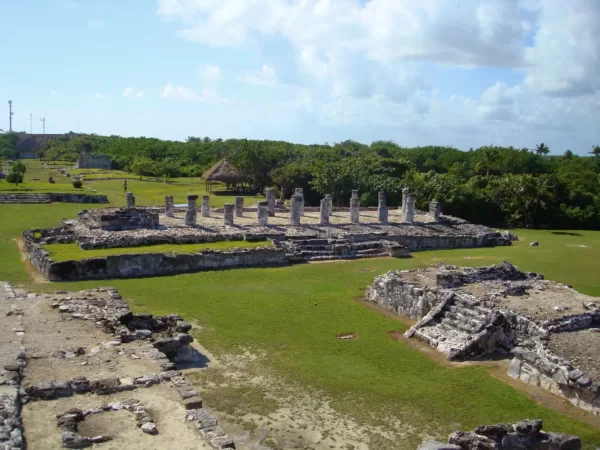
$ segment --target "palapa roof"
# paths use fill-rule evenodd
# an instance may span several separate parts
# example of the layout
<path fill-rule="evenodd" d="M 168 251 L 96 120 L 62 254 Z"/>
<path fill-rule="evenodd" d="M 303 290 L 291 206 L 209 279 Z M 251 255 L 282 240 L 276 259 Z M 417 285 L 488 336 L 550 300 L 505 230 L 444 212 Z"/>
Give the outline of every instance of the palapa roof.
<path fill-rule="evenodd" d="M 225 159 L 221 159 L 214 165 L 203 174 L 201 177 L 208 181 L 216 181 L 226 183 L 235 183 L 245 181 L 245 178 Z"/>

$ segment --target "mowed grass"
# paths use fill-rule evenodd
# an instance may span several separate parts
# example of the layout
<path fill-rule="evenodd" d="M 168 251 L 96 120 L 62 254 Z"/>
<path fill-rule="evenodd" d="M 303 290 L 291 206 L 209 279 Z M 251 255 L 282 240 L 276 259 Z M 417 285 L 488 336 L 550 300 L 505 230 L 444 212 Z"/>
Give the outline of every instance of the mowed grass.
<path fill-rule="evenodd" d="M 222 241 L 210 243 L 192 244 L 162 244 L 133 247 L 82 250 L 77 243 L 69 244 L 52 244 L 43 246 L 50 254 L 51 258 L 57 261 L 62 261 L 77 260 L 123 254 L 164 253 L 197 253 L 208 250 L 226 250 L 242 248 L 266 248 L 274 246 L 270 241 L 252 242 L 237 240 L 239 241 Z"/>
<path fill-rule="evenodd" d="M 532 401 L 525 395 L 490 375 L 486 366 L 450 367 L 439 365 L 422 352 L 389 337 L 388 331 L 406 329 L 402 323 L 366 307 L 358 301 L 375 276 L 390 270 L 427 266 L 442 261 L 449 264 L 479 266 L 507 260 L 527 271 L 537 271 L 591 295 L 600 295 L 596 263 L 600 257 L 600 232 L 563 232 L 515 230 L 523 240 L 510 247 L 413 253 L 413 259 L 399 260 L 388 258 L 270 268 L 215 271 L 169 277 L 35 285 L 23 282 L 27 277 L 25 268 L 17 259 L 16 244 L 9 241 L 25 227 L 41 227 L 77 211 L 77 205 L 14 206 L 0 204 L 0 232 L 5 240 L 0 250 L 0 278 L 21 282 L 36 290 L 81 289 L 110 284 L 118 288 L 135 310 L 160 314 L 176 312 L 188 320 L 197 320 L 203 330 L 198 334 L 199 341 L 216 355 L 246 351 L 266 354 L 260 362 L 286 379 L 321 390 L 334 400 L 333 407 L 363 422 L 376 424 L 380 417 L 393 417 L 415 431 L 408 440 L 392 448 L 415 448 L 421 438 L 417 433 L 423 432 L 443 438 L 454 429 L 471 429 L 479 424 L 513 421 L 525 418 L 544 419 L 544 429 L 576 434 L 582 437 L 586 448 L 595 448 L 600 441 L 600 430 L 557 413 Z M 334 337 L 341 332 L 357 332 L 360 338 L 341 342 Z M 540 247 L 528 247 L 532 239 L 540 242 Z"/>
<path fill-rule="evenodd" d="M 16 189 L 14 184 L 0 183 L 0 189 L 13 190 L 35 189 L 39 192 L 82 192 L 102 194 L 107 195 L 112 206 L 126 206 L 125 192 L 123 188 L 123 178 L 127 178 L 127 191 L 132 192 L 136 198 L 136 205 L 143 206 L 162 206 L 165 202 L 165 196 L 170 195 L 174 197 L 175 204 L 187 204 L 187 195 L 210 195 L 210 207 L 221 207 L 226 203 L 234 203 L 237 195 L 223 191 L 225 186 L 218 184 L 213 185 L 213 193 L 209 194 L 206 190 L 206 185 L 204 180 L 200 178 L 178 178 L 172 179 L 166 184 L 163 179 L 147 178 L 141 180 L 134 174 L 114 170 L 80 169 L 73 169 L 73 163 L 64 162 L 48 163 L 48 169 L 44 169 L 42 163 L 38 160 L 21 160 L 27 167 L 24 183 Z M 84 187 L 80 189 L 73 188 L 71 179 L 57 172 L 57 168 L 67 168 L 71 173 L 84 174 Z M 255 195 L 244 195 L 246 204 L 254 204 L 265 198 Z M 46 182 L 49 176 L 53 177 L 56 183 L 52 184 Z M 31 178 L 39 178 L 41 182 L 33 182 Z M 111 178 L 109 180 L 99 178 Z"/>

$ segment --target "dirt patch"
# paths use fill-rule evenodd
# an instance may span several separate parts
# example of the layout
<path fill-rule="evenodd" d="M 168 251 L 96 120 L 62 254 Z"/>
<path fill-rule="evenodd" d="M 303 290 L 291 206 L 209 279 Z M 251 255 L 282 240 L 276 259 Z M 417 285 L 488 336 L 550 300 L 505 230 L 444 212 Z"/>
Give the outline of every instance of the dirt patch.
<path fill-rule="evenodd" d="M 23 409 L 23 420 L 29 448 L 36 449 L 55 450 L 62 449 L 61 434 L 56 423 L 56 415 L 61 414 L 71 408 L 94 408 L 110 402 L 121 402 L 134 398 L 144 403 L 154 420 L 159 431 L 159 435 L 153 436 L 145 434 L 135 425 L 134 416 L 126 411 L 117 411 L 107 412 L 87 418 L 79 424 L 82 435 L 105 434 L 112 435 L 114 439 L 97 447 L 107 450 L 178 449 L 185 450 L 212 448 L 200 438 L 192 423 L 185 420 L 185 410 L 179 399 L 177 392 L 169 385 L 163 384 L 144 389 L 107 396 L 81 395 L 50 401 L 29 402 Z"/>
<path fill-rule="evenodd" d="M 352 272 L 374 272 L 374 269 L 368 268 L 356 268 L 352 270 L 354 271 Z"/>
<path fill-rule="evenodd" d="M 596 331 L 588 330 L 551 334 L 549 344 L 550 349 L 559 355 L 568 359 L 588 376 L 595 380 L 600 379 L 600 361 L 598 357 L 600 354 L 600 330 Z"/>
<path fill-rule="evenodd" d="M 337 335 L 336 336 L 337 339 L 340 340 L 349 340 L 356 339 L 360 336 L 356 333 L 354 332 L 344 332 Z"/>

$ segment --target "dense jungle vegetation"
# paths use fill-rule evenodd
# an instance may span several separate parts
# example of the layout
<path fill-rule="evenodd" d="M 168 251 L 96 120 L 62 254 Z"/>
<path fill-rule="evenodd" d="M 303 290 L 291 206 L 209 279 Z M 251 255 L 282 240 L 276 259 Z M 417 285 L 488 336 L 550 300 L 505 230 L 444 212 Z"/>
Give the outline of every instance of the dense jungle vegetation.
<path fill-rule="evenodd" d="M 561 155 L 550 155 L 549 147 L 541 143 L 533 149 L 489 146 L 463 151 L 450 147 L 428 147 L 406 148 L 390 141 L 377 141 L 368 146 L 351 140 L 329 145 L 301 145 L 281 141 L 229 140 L 190 137 L 184 142 L 144 138 L 105 137 L 70 133 L 65 139 L 53 141 L 37 154 L 41 159 L 74 161 L 81 152 L 110 155 L 115 163 L 113 168 L 137 174 L 141 177 L 171 178 L 185 176 L 199 176 L 221 158 L 226 157 L 245 179 L 245 189 L 260 193 L 268 186 L 274 186 L 289 196 L 293 187 L 304 187 L 306 202 L 316 205 L 324 193 L 333 193 L 335 203 L 342 204 L 347 202 L 352 189 L 360 189 L 363 205 L 375 205 L 378 191 L 386 191 L 390 206 L 400 204 L 402 187 L 409 186 L 416 195 L 418 208 L 426 210 L 428 201 L 435 199 L 443 202 L 443 212 L 474 222 L 498 226 L 600 229 L 600 145 L 589 149 L 589 156 L 578 156 L 568 149 Z M 0 145 L 6 156 L 10 156 L 8 140 L 6 136 Z"/>

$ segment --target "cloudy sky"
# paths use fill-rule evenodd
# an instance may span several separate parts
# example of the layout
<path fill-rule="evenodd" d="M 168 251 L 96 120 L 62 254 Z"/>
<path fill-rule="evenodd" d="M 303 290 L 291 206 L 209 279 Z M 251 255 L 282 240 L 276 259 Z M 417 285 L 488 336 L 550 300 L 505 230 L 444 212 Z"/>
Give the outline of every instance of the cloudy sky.
<path fill-rule="evenodd" d="M 492 144 L 531 148 L 543 140 L 555 154 L 570 149 L 583 155 L 600 142 L 600 0 L 115 0 L 0 0 L 2 51 L 0 74 L 1 128 L 7 128 L 7 99 L 14 100 L 14 129 L 29 131 L 33 112 L 33 132 L 41 132 L 40 117 L 47 117 L 46 132 L 85 132 L 180 139 L 195 136 L 279 139 L 303 143 L 323 143 L 354 139 L 365 143 L 388 138 L 402 145 L 450 145 L 465 149 Z"/>

